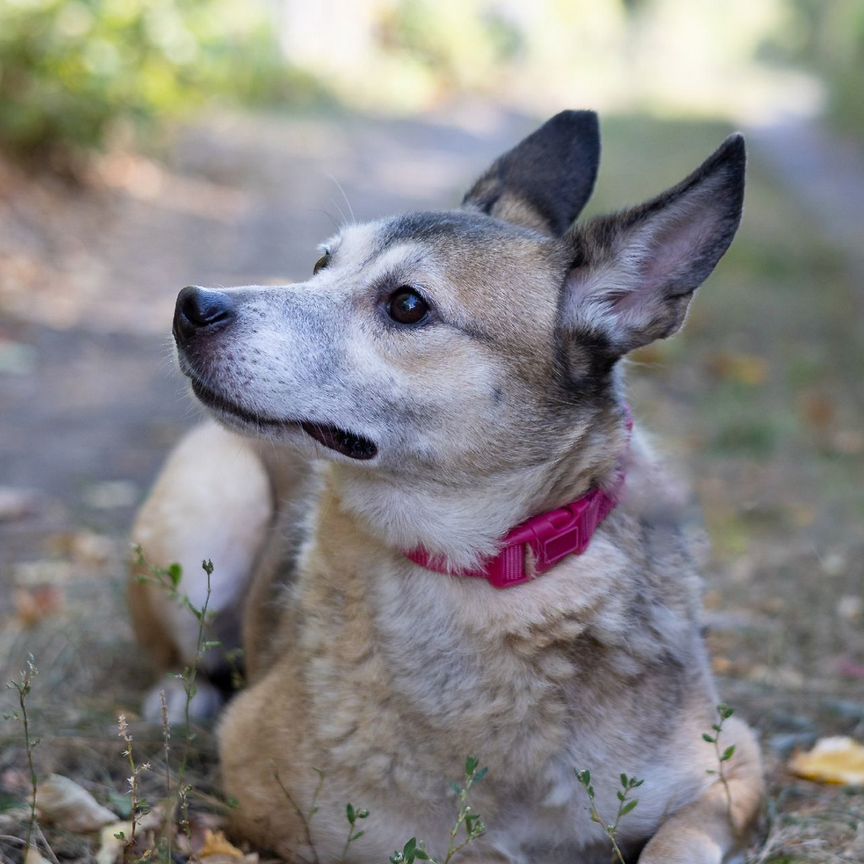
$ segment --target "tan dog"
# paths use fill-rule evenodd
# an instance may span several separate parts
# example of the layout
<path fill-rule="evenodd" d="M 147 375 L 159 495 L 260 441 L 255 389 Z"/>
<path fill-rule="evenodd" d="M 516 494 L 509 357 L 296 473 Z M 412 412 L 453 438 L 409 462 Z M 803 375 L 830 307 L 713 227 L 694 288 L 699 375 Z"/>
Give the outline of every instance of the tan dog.
<path fill-rule="evenodd" d="M 222 424 L 195 429 L 175 451 L 140 516 L 134 536 L 155 563 L 182 562 L 188 575 L 183 589 L 203 597 L 196 569 L 203 557 L 214 560 L 215 635 L 230 645 L 242 607 L 249 687 L 228 706 L 219 731 L 225 790 L 238 800 L 237 829 L 256 843 L 291 858 L 341 860 L 347 800 L 372 812 L 348 860 L 380 862 L 414 834 L 437 856 L 445 852 L 455 806 L 448 787 L 473 753 L 490 769 L 471 802 L 489 831 L 462 854 L 478 861 L 607 863 L 610 842 L 591 816 L 576 770 L 591 769 L 599 813 L 614 815 L 620 772 L 643 778 L 638 805 L 621 823 L 618 840 L 627 859 L 645 864 L 713 864 L 727 858 L 759 809 L 763 789 L 757 746 L 749 729 L 734 718 L 723 727 L 723 744 L 737 747 L 725 770 L 732 806 L 716 776 L 717 756 L 701 737 L 716 721 L 717 698 L 700 630 L 700 583 L 669 482 L 636 428 L 630 442 L 619 359 L 631 350 L 677 331 L 691 297 L 728 247 L 739 223 L 744 183 L 744 144 L 734 135 L 683 183 L 636 209 L 573 226 L 594 185 L 599 151 L 596 116 L 589 112 L 562 112 L 496 162 L 454 211 L 414 214 L 346 228 L 326 244 L 312 279 L 293 286 L 181 291 L 173 324 L 180 360 L 196 394 Z M 620 500 L 580 554 L 566 554 L 551 567 L 533 547 L 518 547 L 524 582 L 505 591 L 463 573 L 488 566 L 514 525 L 602 490 L 616 498 L 623 469 L 627 478 Z M 168 669 L 194 653 L 194 622 L 151 589 L 133 585 L 133 608 L 139 635 Z M 320 771 L 326 777 L 309 837 L 296 811 L 309 809 Z M 206 669 L 218 680 L 218 657 Z"/>

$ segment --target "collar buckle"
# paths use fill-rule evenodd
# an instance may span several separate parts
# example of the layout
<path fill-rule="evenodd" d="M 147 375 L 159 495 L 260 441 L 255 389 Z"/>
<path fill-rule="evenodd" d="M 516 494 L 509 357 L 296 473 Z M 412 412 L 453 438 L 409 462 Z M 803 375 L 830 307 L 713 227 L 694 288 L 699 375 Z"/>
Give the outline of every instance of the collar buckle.
<path fill-rule="evenodd" d="M 528 582 L 548 571 L 567 556 L 583 554 L 598 526 L 615 505 L 615 501 L 602 490 L 595 489 L 574 503 L 528 520 L 509 535 L 500 554 L 490 562 L 485 576 L 493 587 L 504 589 Z M 528 548 L 532 554 L 532 560 L 528 561 Z"/>

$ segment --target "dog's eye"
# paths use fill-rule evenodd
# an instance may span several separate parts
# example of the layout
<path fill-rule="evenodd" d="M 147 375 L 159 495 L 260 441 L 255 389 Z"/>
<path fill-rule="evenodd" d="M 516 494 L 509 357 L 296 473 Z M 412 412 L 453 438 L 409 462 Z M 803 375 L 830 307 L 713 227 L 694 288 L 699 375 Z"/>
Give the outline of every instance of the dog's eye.
<path fill-rule="evenodd" d="M 316 262 L 313 268 L 313 275 L 317 275 L 320 271 L 329 265 L 331 256 L 330 251 L 326 251 Z"/>
<path fill-rule="evenodd" d="M 388 313 L 393 320 L 401 324 L 411 325 L 419 323 L 426 318 L 429 311 L 429 307 L 425 300 L 414 290 L 406 287 L 398 288 L 391 296 L 388 305 Z"/>

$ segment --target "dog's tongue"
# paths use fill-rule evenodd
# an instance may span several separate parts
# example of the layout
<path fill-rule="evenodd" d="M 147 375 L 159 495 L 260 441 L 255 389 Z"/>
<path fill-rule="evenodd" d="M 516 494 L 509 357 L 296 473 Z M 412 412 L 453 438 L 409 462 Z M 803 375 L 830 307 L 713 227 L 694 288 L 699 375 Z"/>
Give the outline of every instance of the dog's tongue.
<path fill-rule="evenodd" d="M 372 459 L 377 453 L 377 446 L 371 441 L 355 434 L 332 426 L 303 422 L 302 427 L 306 433 L 323 445 L 353 459 L 362 460 Z"/>

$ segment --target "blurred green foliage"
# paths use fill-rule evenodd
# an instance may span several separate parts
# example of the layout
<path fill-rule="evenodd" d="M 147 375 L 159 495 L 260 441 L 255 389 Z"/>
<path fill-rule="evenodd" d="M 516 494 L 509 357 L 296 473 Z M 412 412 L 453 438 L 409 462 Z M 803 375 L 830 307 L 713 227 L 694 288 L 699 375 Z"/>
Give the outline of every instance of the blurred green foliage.
<path fill-rule="evenodd" d="M 375 110 L 419 110 L 457 93 L 478 92 L 531 108 L 576 103 L 615 109 L 761 118 L 773 107 L 807 108 L 799 77 L 782 78 L 782 69 L 807 67 L 826 82 L 835 116 L 864 137 L 864 3 L 860 0 L 727 0 L 722 5 L 710 0 L 539 0 L 526 5 L 488 0 L 372 0 L 350 5 L 344 0 L 61 0 L 0 0 L 0 148 L 49 165 L 103 145 L 114 130 L 188 113 L 214 98 L 252 104 L 302 106 L 331 101 L 335 92 L 344 103 Z"/>
<path fill-rule="evenodd" d="M 516 57 L 524 47 L 524 36 L 516 24 L 492 6 L 474 3 L 437 3 L 432 0 L 402 0 L 384 14 L 378 30 L 381 50 L 395 54 L 404 64 L 417 64 L 439 79 L 440 84 L 445 87 L 478 85 L 487 82 L 501 66 Z"/>
<path fill-rule="evenodd" d="M 864 138 L 864 27 L 864 2 L 859 0 L 786 0 L 788 17 L 786 24 L 776 36 L 777 47 L 784 58 L 807 66 L 821 76 L 828 88 L 830 112 L 842 126 Z"/>
<path fill-rule="evenodd" d="M 0 146 L 16 155 L 32 159 L 67 160 L 84 150 L 101 146 L 119 121 L 139 125 L 157 117 L 177 115 L 207 100 L 220 97 L 251 102 L 301 102 L 321 99 L 323 92 L 312 77 L 287 66 L 260 5 L 217 0 L 4 0 L 0 5 Z"/>

